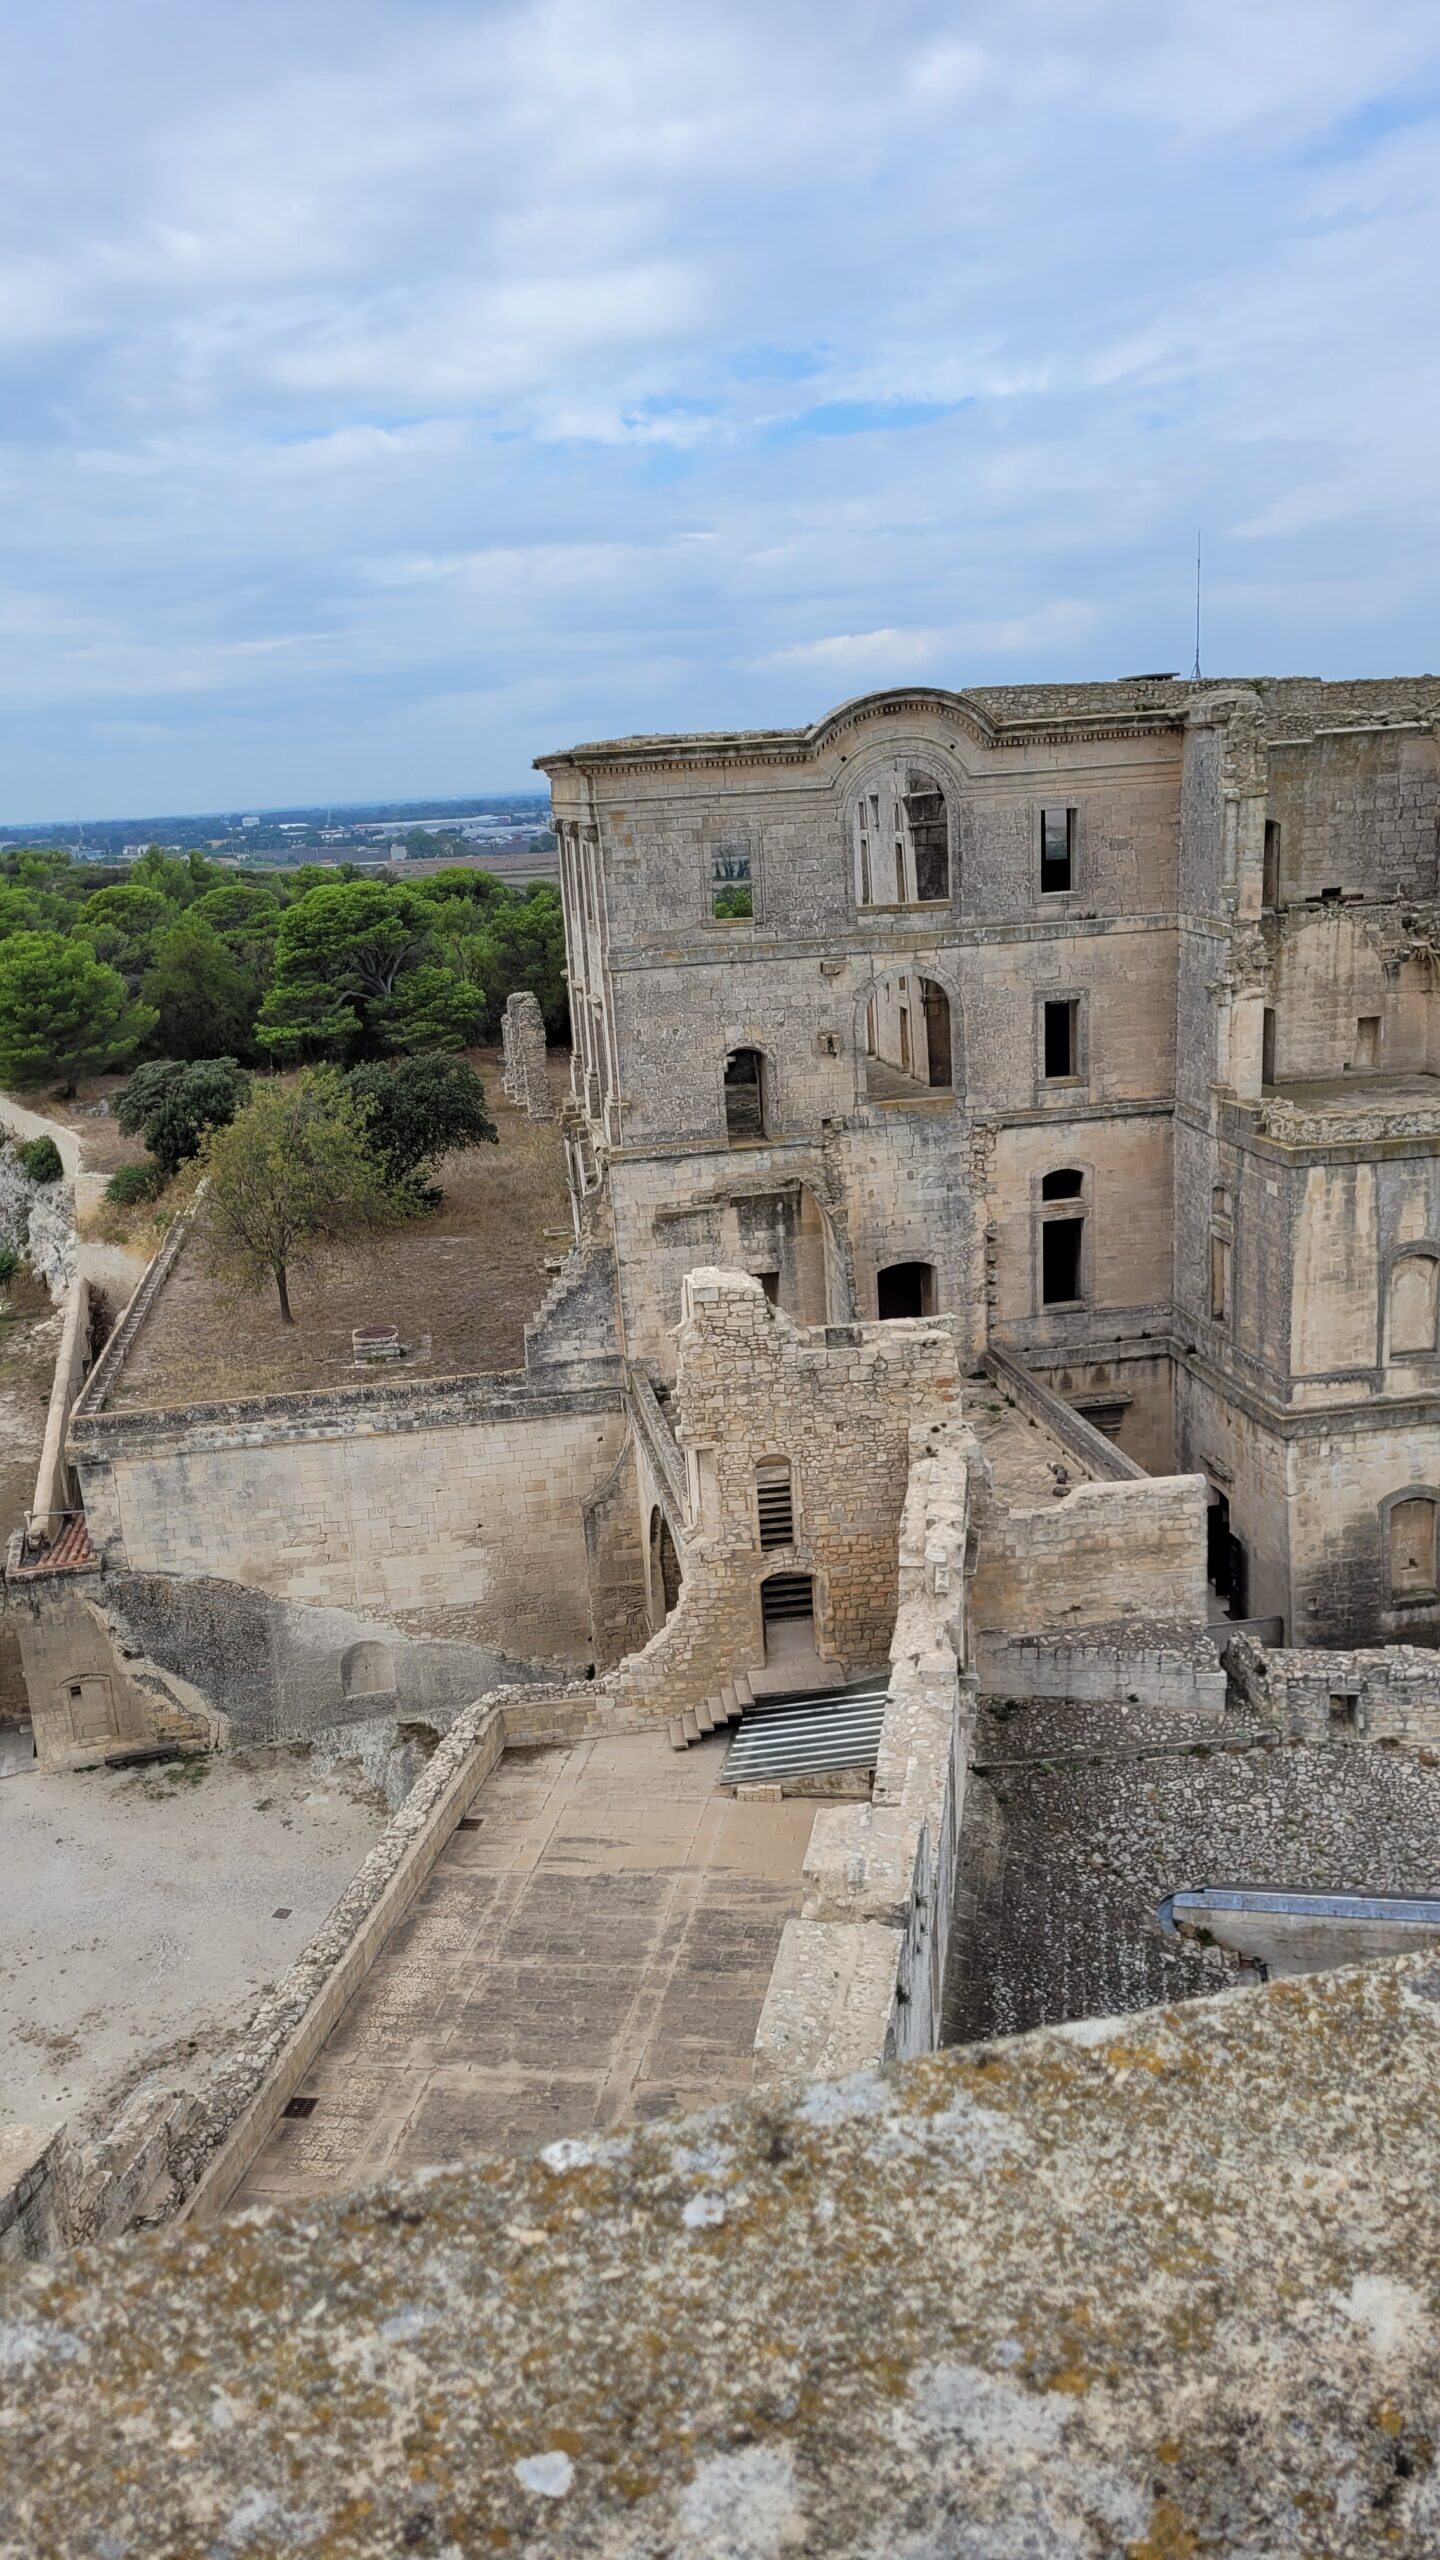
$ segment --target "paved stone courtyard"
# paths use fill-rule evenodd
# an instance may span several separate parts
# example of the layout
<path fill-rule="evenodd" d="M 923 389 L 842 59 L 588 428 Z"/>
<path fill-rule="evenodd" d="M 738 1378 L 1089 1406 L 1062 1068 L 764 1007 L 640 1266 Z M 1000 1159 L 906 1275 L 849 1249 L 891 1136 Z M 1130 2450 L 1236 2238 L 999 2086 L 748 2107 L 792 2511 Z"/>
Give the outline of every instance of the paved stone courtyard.
<path fill-rule="evenodd" d="M 810 1802 L 739 1803 L 714 1789 L 727 1741 L 721 1736 L 679 1755 L 653 1734 L 509 1755 L 487 1781 L 423 1891 L 297 2092 L 314 2112 L 283 2119 L 237 2195 L 236 2207 L 334 2192 L 385 2172 L 528 2148 L 620 2121 L 678 2115 L 749 2088 L 753 2038 L 781 1930 L 800 1902 L 800 1871 L 816 1807 Z"/>

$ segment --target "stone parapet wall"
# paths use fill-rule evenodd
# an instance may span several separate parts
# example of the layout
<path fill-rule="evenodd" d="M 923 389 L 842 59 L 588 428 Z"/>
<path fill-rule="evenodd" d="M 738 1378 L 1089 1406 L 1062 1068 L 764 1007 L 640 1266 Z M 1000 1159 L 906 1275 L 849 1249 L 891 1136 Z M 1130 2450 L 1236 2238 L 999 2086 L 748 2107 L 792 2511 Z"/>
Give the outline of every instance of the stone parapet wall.
<path fill-rule="evenodd" d="M 217 2548 L 217 2529 L 255 2560 L 324 2549 L 358 2560 L 479 2545 L 469 2523 L 527 2560 L 780 2560 L 780 2554 L 1018 2553 L 1155 2560 L 1300 2551 L 1331 2560 L 1432 2549 L 1440 2409 L 1430 2272 L 1440 2258 L 1440 2198 L 1422 2149 L 1440 2106 L 1440 2012 L 1434 1953 L 1062 2031 L 725 2107 L 705 2117 L 416 2178 L 10 2275 L 2 2299 L 13 2376 L 0 2536 L 15 2551 L 165 2560 Z"/>
<path fill-rule="evenodd" d="M 965 1425 L 912 1429 L 909 1483 L 899 1538 L 899 1601 L 891 1647 L 889 1688 L 870 1802 L 817 1813 L 805 1862 L 805 1898 L 800 1916 L 786 1924 L 756 2037 L 756 2081 L 761 2087 L 918 2054 L 938 2043 L 973 1713 L 971 1685 L 958 1668 L 975 1442 Z"/>
<path fill-rule="evenodd" d="M 1357 1738 L 1372 1742 L 1391 1741 L 1440 1750 L 1440 1651 L 1402 1645 L 1339 1650 L 1264 1647 L 1239 1634 L 1229 1642 L 1223 1659 L 1238 1698 L 1256 1718 L 1288 1734 L 1314 1740 Z"/>

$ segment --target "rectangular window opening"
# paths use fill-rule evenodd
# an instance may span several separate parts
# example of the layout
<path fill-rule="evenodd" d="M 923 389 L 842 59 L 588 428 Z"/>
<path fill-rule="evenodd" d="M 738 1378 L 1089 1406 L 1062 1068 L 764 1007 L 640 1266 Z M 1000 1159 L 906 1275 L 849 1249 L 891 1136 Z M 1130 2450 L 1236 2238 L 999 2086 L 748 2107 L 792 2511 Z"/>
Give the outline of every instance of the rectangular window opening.
<path fill-rule="evenodd" d="M 1043 1037 L 1044 1075 L 1047 1080 L 1074 1078 L 1078 1071 L 1078 1006 L 1075 1000 L 1045 1001 L 1043 1009 Z"/>
<path fill-rule="evenodd" d="M 1354 1693 L 1331 1693 L 1328 1702 L 1328 1718 L 1329 1728 L 1332 1732 L 1359 1731 L 1359 1696 Z"/>
<path fill-rule="evenodd" d="M 1047 1306 L 1077 1302 L 1081 1296 L 1083 1218 L 1047 1219 L 1042 1226 L 1042 1303 Z"/>
<path fill-rule="evenodd" d="M 1276 1016 L 1273 1008 L 1265 1007 L 1262 1016 L 1262 1055 L 1261 1074 L 1263 1086 L 1272 1087 L 1276 1079 Z"/>
<path fill-rule="evenodd" d="M 1042 894 L 1069 891 L 1073 884 L 1074 835 L 1076 810 L 1068 807 L 1041 809 L 1041 861 L 1040 884 Z"/>
<path fill-rule="evenodd" d="M 754 914 L 751 858 L 748 851 L 734 848 L 716 848 L 711 857 L 712 913 L 716 919 L 727 921 L 749 920 Z"/>
<path fill-rule="evenodd" d="M 1231 1245 L 1228 1239 L 1212 1233 L 1210 1271 L 1210 1314 L 1213 1321 L 1225 1322 L 1229 1314 L 1231 1257 Z"/>
<path fill-rule="evenodd" d="M 756 1272 L 752 1275 L 759 1281 L 767 1301 L 772 1305 L 778 1305 L 780 1276 L 778 1269 L 767 1269 Z"/>
<path fill-rule="evenodd" d="M 1380 1031 L 1380 1018 L 1375 1016 L 1357 1018 L 1354 1063 L 1357 1069 L 1374 1069 L 1378 1062 Z"/>

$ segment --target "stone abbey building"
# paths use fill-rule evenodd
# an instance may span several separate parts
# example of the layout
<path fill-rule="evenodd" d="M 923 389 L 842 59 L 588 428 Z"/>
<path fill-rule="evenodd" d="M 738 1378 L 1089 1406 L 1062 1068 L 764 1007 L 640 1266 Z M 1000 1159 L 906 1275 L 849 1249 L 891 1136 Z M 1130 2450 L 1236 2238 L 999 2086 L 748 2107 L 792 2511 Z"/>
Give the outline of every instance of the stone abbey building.
<path fill-rule="evenodd" d="M 1433 1774 L 1440 1749 L 1440 738 L 1440 684 L 1139 680 L 1115 684 L 870 694 L 803 731 L 620 740 L 546 757 L 560 842 L 574 1039 L 565 1095 L 531 994 L 506 1011 L 502 1160 L 568 1177 L 572 1229 L 534 1225 L 522 1366 L 486 1367 L 469 1317 L 486 1292 L 486 1236 L 414 1232 L 359 1328 L 320 1298 L 305 1368 L 278 1375 L 258 1324 L 216 1380 L 210 1284 L 178 1219 L 108 1338 L 94 1341 L 83 1275 L 70 1293 L 34 1509 L 5 1573 L 42 1765 L 299 1741 L 384 1771 L 396 1817 L 318 1934 L 195 2088 L 154 2071 L 96 2139 L 56 2138 L 0 2196 L 0 2256 L 533 2143 L 964 2042 L 1229 1987 L 1252 1938 L 1205 1896 L 1300 1897 L 1318 1928 L 1440 1929 Z"/>
<path fill-rule="evenodd" d="M 1440 1297 L 1440 679 L 1380 682 L 1139 680 L 955 692 L 917 686 L 860 697 L 805 730 L 622 739 L 545 757 L 561 848 L 575 1043 L 570 1155 L 582 1222 L 614 1240 L 620 1350 L 671 1377 L 683 1275 L 703 1263 L 747 1270 L 801 1326 L 940 1314 L 954 1319 L 963 1370 L 1006 1351 L 1153 1474 L 1198 1473 L 1209 1487 L 1208 1565 L 1222 1611 L 1282 1623 L 1292 1645 L 1440 1639 Z"/>

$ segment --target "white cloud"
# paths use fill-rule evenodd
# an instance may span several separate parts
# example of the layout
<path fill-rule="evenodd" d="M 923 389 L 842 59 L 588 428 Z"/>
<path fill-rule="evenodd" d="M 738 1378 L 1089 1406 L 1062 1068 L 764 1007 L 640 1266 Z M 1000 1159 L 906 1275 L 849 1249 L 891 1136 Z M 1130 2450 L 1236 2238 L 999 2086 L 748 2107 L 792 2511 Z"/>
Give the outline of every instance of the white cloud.
<path fill-rule="evenodd" d="M 472 787 L 519 778 L 534 747 L 612 730 L 813 717 L 830 691 L 912 674 L 972 681 L 1181 662 L 1194 526 L 1208 535 L 1214 660 L 1361 671 L 1428 659 L 1439 542 L 1432 451 L 1440 359 L 1421 325 L 1440 242 L 1435 145 L 1440 29 L 1421 0 L 1220 0 L 1202 17 L 1184 0 L 971 0 L 740 0 L 704 15 L 649 0 L 160 0 L 57 0 L 6 27 L 7 181 L 0 214 L 0 702 L 16 709 L 4 800 L 18 811 Z"/>

